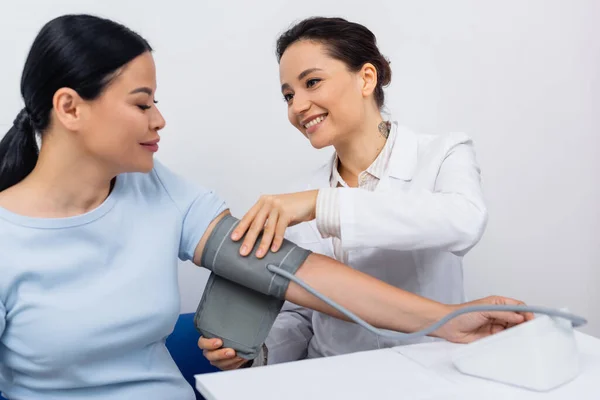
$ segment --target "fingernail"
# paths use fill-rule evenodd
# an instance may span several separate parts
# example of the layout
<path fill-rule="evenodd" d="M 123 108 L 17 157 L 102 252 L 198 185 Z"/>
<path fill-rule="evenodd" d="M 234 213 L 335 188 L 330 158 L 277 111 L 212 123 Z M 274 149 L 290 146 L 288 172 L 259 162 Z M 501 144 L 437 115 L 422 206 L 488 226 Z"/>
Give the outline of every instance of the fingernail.
<path fill-rule="evenodd" d="M 224 354 L 227 356 L 231 356 L 232 354 L 232 352 L 230 351 L 228 351 Z"/>
<path fill-rule="evenodd" d="M 221 344 L 220 340 L 216 340 L 213 342 L 214 346 L 220 346 Z"/>
<path fill-rule="evenodd" d="M 245 245 L 244 244 L 241 248 L 241 252 L 242 254 L 246 254 L 248 249 L 249 248 Z"/>
<path fill-rule="evenodd" d="M 237 240 L 239 238 L 239 234 L 237 232 L 233 232 L 232 237 L 233 240 Z"/>
<path fill-rule="evenodd" d="M 261 257 L 264 255 L 264 251 L 261 247 L 261 249 L 258 249 L 256 253 L 256 256 L 260 258 Z"/>

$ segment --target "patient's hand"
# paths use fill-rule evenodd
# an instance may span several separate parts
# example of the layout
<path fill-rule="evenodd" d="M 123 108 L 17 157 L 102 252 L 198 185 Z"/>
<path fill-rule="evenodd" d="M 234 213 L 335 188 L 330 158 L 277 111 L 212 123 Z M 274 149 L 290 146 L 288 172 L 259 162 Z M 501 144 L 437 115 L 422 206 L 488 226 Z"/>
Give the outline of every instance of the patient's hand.
<path fill-rule="evenodd" d="M 203 350 L 203 354 L 212 365 L 222 370 L 233 370 L 239 368 L 250 361 L 237 356 L 236 355 L 235 350 L 228 348 L 221 348 L 223 342 L 219 339 L 211 339 L 200 337 L 198 344 L 199 348 Z"/>

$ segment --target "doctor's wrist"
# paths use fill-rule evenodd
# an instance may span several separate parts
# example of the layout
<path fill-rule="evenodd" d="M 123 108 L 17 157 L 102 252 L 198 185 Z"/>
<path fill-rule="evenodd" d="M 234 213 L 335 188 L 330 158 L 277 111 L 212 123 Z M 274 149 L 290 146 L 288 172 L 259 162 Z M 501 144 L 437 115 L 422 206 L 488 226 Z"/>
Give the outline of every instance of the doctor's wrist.
<path fill-rule="evenodd" d="M 450 320 L 436 330 L 427 336 L 453 341 L 452 340 L 456 333 L 455 320 Z M 449 314 L 461 308 L 464 305 L 458 304 L 442 304 L 441 312 L 432 323 L 427 326 L 429 326 L 437 322 Z"/>
<path fill-rule="evenodd" d="M 448 314 L 455 310 L 452 305 L 435 302 L 431 307 L 423 316 L 420 327 L 415 331 L 419 331 L 428 328 L 439 321 Z M 447 334 L 443 326 L 436 330 L 431 333 L 426 336 L 437 338 L 445 338 L 446 334 Z"/>

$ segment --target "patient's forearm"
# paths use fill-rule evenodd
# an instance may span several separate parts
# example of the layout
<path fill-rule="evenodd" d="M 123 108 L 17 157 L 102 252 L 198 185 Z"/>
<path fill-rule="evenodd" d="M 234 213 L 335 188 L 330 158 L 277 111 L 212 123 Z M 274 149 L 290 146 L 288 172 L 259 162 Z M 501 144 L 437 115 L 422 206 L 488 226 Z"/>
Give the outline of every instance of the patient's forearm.
<path fill-rule="evenodd" d="M 442 304 L 394 287 L 388 284 L 327 257 L 313 253 L 306 260 L 295 275 L 316 290 L 352 312 L 370 324 L 380 328 L 406 332 L 412 332 L 420 330 L 434 323 L 449 312 L 448 306 Z M 286 300 L 345 320 L 349 320 L 336 310 L 306 291 L 294 282 L 290 282 L 286 295 Z"/>

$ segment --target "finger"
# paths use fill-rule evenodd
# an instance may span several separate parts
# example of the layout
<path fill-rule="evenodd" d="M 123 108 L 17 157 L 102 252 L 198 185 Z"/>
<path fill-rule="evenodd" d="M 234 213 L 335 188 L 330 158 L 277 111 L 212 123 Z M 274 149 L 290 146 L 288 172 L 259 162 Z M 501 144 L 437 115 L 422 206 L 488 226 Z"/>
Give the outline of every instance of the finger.
<path fill-rule="evenodd" d="M 282 217 L 277 221 L 277 225 L 275 230 L 275 234 L 271 250 L 275 252 L 279 250 L 283 242 L 286 229 L 289 225 L 289 220 Z"/>
<path fill-rule="evenodd" d="M 262 200 L 259 200 L 242 218 L 239 222 L 234 230 L 231 235 L 232 240 L 236 241 L 243 237 L 247 231 L 251 223 L 262 206 Z"/>
<path fill-rule="evenodd" d="M 493 311 L 491 312 L 485 312 L 483 313 L 486 318 L 492 320 L 496 320 L 495 323 L 504 324 L 508 323 L 509 324 L 519 324 L 525 321 L 525 317 L 521 314 L 516 312 L 511 312 L 501 311 L 497 312 Z"/>
<path fill-rule="evenodd" d="M 511 323 L 506 323 L 505 328 L 505 329 L 509 329 L 513 327 L 518 325 L 519 324 Z"/>
<path fill-rule="evenodd" d="M 201 337 L 200 337 L 198 341 L 198 346 L 200 349 L 207 350 L 212 350 L 220 348 L 223 344 L 221 340 L 219 339 L 212 339 Z"/>
<path fill-rule="evenodd" d="M 494 297 L 493 302 L 497 304 L 511 305 L 522 306 L 527 305 L 523 301 L 512 298 L 499 296 L 492 296 Z M 529 321 L 533 319 L 534 319 L 534 314 L 530 312 L 517 312 L 523 316 L 525 321 Z"/>
<path fill-rule="evenodd" d="M 530 312 L 526 312 L 521 314 L 524 315 L 526 321 L 530 321 L 534 319 L 535 317 L 534 313 Z"/>
<path fill-rule="evenodd" d="M 491 333 L 491 334 L 495 334 L 500 332 L 504 330 L 505 328 L 503 325 L 499 324 L 492 324 L 490 329 Z"/>
<path fill-rule="evenodd" d="M 233 359 L 236 355 L 234 350 L 229 348 L 224 349 L 213 350 L 207 351 L 206 349 L 203 353 L 206 359 L 211 362 L 219 362 L 225 360 Z"/>
<path fill-rule="evenodd" d="M 267 252 L 275 234 L 275 230 L 278 219 L 279 213 L 277 209 L 273 208 L 270 212 L 263 233 L 262 239 L 259 247 L 256 253 L 257 258 L 262 258 Z"/>
<path fill-rule="evenodd" d="M 270 209 L 270 205 L 264 204 L 262 208 L 258 212 L 256 216 L 252 222 L 250 227 L 246 235 L 242 246 L 240 250 L 240 254 L 244 256 L 248 255 L 254 247 L 257 238 L 260 233 L 264 228 Z"/>

